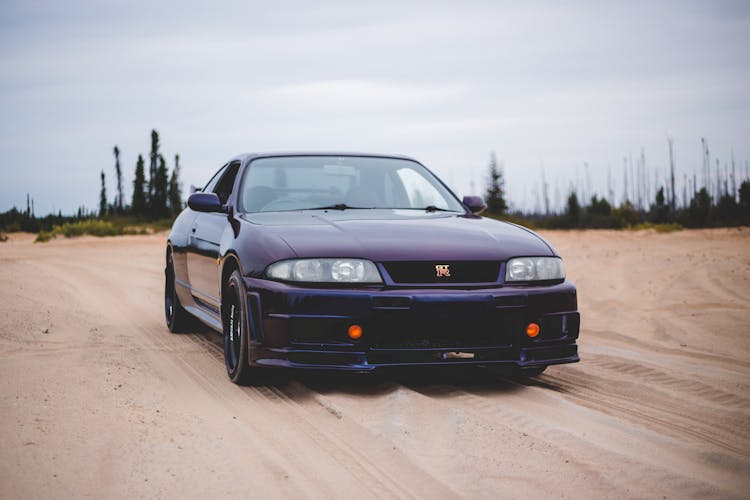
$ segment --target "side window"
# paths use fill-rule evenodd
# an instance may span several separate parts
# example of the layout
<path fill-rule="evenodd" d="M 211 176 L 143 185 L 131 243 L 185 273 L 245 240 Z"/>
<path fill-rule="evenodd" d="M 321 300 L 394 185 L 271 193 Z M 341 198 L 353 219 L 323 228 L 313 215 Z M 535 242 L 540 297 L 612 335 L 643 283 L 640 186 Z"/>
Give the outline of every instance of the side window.
<path fill-rule="evenodd" d="M 225 172 L 212 191 L 217 194 L 222 204 L 226 204 L 231 194 L 235 179 L 239 169 L 239 162 L 234 162 L 228 166 Z"/>
<path fill-rule="evenodd" d="M 219 180 L 222 176 L 226 170 L 227 166 L 226 164 L 220 168 L 214 176 L 213 176 L 202 190 L 204 192 L 213 192 L 214 188 Z"/>

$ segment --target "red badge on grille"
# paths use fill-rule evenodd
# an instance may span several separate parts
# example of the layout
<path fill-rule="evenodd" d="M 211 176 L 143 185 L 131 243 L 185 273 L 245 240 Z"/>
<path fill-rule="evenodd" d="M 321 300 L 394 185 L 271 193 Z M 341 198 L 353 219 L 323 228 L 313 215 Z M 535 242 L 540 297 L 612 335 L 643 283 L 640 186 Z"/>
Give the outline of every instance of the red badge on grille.
<path fill-rule="evenodd" d="M 450 277 L 450 272 L 449 265 L 444 265 L 440 264 L 435 266 L 436 272 L 436 277 Z"/>

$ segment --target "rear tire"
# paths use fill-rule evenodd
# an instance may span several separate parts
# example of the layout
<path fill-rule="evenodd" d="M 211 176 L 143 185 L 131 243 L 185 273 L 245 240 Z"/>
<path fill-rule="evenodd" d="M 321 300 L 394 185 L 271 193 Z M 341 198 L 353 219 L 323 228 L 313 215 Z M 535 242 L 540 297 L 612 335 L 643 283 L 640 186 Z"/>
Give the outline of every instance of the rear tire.
<path fill-rule="evenodd" d="M 173 254 L 172 256 L 171 250 L 167 258 L 167 263 L 165 271 L 165 291 L 164 295 L 165 319 L 169 330 L 173 333 L 181 333 L 189 331 L 195 324 L 193 318 L 181 305 L 176 291 Z"/>

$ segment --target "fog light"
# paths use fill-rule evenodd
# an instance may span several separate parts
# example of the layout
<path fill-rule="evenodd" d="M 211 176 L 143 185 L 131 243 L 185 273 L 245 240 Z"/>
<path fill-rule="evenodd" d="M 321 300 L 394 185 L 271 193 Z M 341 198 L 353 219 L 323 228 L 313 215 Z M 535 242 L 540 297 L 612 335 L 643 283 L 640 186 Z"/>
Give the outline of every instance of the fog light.
<path fill-rule="evenodd" d="M 348 335 L 351 339 L 356 340 L 362 337 L 363 331 L 361 326 L 354 324 L 356 325 L 351 325 L 348 330 Z"/>
<path fill-rule="evenodd" d="M 526 333 L 528 337 L 533 338 L 537 337 L 539 335 L 540 331 L 540 327 L 538 324 L 534 323 L 530 323 L 527 327 L 526 329 Z"/>

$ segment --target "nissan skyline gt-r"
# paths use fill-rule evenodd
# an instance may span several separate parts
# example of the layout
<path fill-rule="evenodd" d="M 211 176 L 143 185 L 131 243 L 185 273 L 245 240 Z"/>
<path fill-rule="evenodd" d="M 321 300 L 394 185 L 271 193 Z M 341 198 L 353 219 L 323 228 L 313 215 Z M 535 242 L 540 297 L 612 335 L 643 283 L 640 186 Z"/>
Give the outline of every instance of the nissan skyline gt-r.
<path fill-rule="evenodd" d="M 191 331 L 197 319 L 223 335 L 225 364 L 230 379 L 236 383 L 258 383 L 274 368 L 368 371 L 386 367 L 440 365 L 505 365 L 526 376 L 539 375 L 548 365 L 578 362 L 577 343 L 580 322 L 575 286 L 566 279 L 561 258 L 548 242 L 527 228 L 479 216 L 486 206 L 481 197 L 467 196 L 461 202 L 446 185 L 419 162 L 403 156 L 336 153 L 243 154 L 224 164 L 205 186 L 189 196 L 187 208 L 177 217 L 168 238 L 166 250 L 165 310 L 167 327 L 173 332 Z"/>

